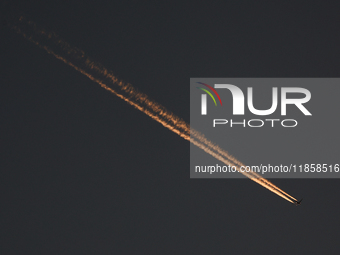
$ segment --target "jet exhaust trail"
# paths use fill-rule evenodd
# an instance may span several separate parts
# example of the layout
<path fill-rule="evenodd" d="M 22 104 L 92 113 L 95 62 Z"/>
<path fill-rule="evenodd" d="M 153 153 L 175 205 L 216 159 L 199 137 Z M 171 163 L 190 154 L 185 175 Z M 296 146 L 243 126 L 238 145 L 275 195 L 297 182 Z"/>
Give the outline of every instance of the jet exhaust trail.
<path fill-rule="evenodd" d="M 14 24 L 9 26 L 19 34 L 58 59 L 62 61 L 98 84 L 103 88 L 117 96 L 144 113 L 178 135 L 189 141 L 212 156 L 224 163 L 236 167 L 239 172 L 264 187 L 283 198 L 292 203 L 299 201 L 282 190 L 269 181 L 258 174 L 253 172 L 241 172 L 240 167 L 244 165 L 226 151 L 205 138 L 205 136 L 192 128 L 184 121 L 166 109 L 166 108 L 150 99 L 148 96 L 140 92 L 130 84 L 124 83 L 116 78 L 113 73 L 101 65 L 89 59 L 84 52 L 79 49 L 72 47 L 54 33 L 38 28 L 34 22 L 27 20 L 21 16 Z M 47 46 L 52 44 L 56 49 Z"/>

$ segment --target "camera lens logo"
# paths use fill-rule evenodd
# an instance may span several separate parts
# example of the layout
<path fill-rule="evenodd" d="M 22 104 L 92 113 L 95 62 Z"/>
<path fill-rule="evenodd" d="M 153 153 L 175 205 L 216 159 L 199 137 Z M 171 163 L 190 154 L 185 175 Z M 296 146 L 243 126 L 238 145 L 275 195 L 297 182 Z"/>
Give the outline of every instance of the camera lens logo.
<path fill-rule="evenodd" d="M 201 97 L 201 115 L 207 115 L 207 96 L 206 94 L 202 94 Z M 214 88 L 207 84 L 200 82 L 196 82 L 199 84 L 203 85 L 212 91 L 217 97 L 218 98 L 221 105 L 222 107 L 222 102 L 220 97 L 216 90 Z M 200 89 L 207 93 L 213 100 L 215 104 L 216 107 L 217 105 L 216 101 L 213 95 L 206 89 L 199 87 L 196 88 L 199 89 Z"/>

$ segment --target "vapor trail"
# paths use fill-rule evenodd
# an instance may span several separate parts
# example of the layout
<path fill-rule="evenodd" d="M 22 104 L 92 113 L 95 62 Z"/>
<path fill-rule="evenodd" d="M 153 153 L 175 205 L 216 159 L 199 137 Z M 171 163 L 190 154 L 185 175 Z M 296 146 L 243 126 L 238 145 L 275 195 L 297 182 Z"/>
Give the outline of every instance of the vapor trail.
<path fill-rule="evenodd" d="M 20 17 L 17 23 L 10 27 L 36 45 L 89 78 L 98 84 L 103 88 L 117 96 L 163 125 L 165 127 L 192 143 L 217 159 L 228 165 L 235 166 L 239 172 L 264 187 L 293 204 L 296 199 L 256 173 L 250 172 L 241 172 L 240 167 L 244 165 L 226 151 L 206 139 L 204 135 L 193 129 L 184 121 L 169 111 L 164 107 L 148 98 L 148 96 L 140 92 L 129 84 L 124 83 L 116 78 L 113 73 L 98 63 L 94 62 L 87 57 L 83 51 L 72 47 L 67 43 L 58 37 L 55 33 L 47 31 L 43 29 L 39 29 L 35 23 L 31 21 L 27 21 L 24 17 Z M 58 48 L 52 49 L 45 44 L 51 44 L 51 41 Z M 113 88 L 110 87 L 106 84 L 110 84 Z"/>
<path fill-rule="evenodd" d="M 269 181 L 258 174 L 253 172 L 248 172 L 241 171 L 241 167 L 245 165 L 229 154 L 224 150 L 217 145 L 214 144 L 210 141 L 206 139 L 204 135 L 195 130 L 191 128 L 191 142 L 195 145 L 214 157 L 219 160 L 226 164 L 231 165 L 236 167 L 237 171 L 259 184 L 290 202 L 293 203 L 298 200 L 288 194 Z M 193 138 L 197 138 L 200 142 L 198 142 Z"/>
<path fill-rule="evenodd" d="M 233 164 L 231 160 L 230 162 L 227 157 L 220 155 L 222 154 L 216 153 L 211 147 L 207 146 L 201 142 L 196 141 L 195 139 L 191 137 L 191 142 L 198 147 L 214 157 L 227 165 L 237 166 L 236 167 L 237 171 L 254 181 L 264 187 L 283 198 L 292 203 L 295 203 L 291 199 L 282 193 L 281 193 L 279 188 L 278 188 L 267 180 L 263 178 L 255 177 L 250 171 L 249 173 L 241 171 L 240 166 L 241 168 L 241 166 Z M 268 182 L 270 183 L 268 185 L 267 181 Z"/>

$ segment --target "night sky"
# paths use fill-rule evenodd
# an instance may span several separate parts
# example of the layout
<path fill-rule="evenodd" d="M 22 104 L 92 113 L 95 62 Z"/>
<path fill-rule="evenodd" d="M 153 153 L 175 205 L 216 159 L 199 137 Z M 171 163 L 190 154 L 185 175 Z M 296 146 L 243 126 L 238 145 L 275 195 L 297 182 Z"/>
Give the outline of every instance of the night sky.
<path fill-rule="evenodd" d="M 339 240 L 340 214 L 340 181 L 332 179 L 273 179 L 273 183 L 295 197 L 304 199 L 302 205 L 297 207 L 248 179 L 189 179 L 189 142 L 183 139 L 25 39 L 5 25 L 14 15 L 23 14 L 43 27 L 58 34 L 73 46 L 82 49 L 92 58 L 114 72 L 117 77 L 131 84 L 189 123 L 189 77 L 340 77 L 339 4 L 311 2 L 305 5 L 295 3 L 273 2 L 260 5 L 246 1 L 199 3 L 192 1 L 170 2 L 116 1 L 60 1 L 56 2 L 40 1 L 6 2 L 1 5 L 1 41 L 0 146 L 1 152 L 0 209 L 0 254 L 338 254 L 340 250 Z M 248 159 L 233 154 L 242 161 Z M 336 118 L 338 109 L 332 109 Z"/>

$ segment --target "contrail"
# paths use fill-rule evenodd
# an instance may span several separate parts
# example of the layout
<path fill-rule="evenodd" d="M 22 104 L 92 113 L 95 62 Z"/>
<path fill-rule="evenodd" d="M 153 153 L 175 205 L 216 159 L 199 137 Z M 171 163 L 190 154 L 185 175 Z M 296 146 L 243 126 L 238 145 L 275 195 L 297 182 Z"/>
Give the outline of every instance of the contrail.
<path fill-rule="evenodd" d="M 283 198 L 292 203 L 294 203 L 294 202 L 282 193 L 281 193 L 279 188 L 278 188 L 267 180 L 263 178 L 259 178 L 254 176 L 253 173 L 249 172 L 249 173 L 241 171 L 240 166 L 234 164 L 225 157 L 215 152 L 210 148 L 204 144 L 195 140 L 196 139 L 191 138 L 191 142 L 195 145 L 214 157 L 227 165 L 232 165 L 236 166 L 237 171 L 241 173 L 252 180 L 264 187 Z"/>
<path fill-rule="evenodd" d="M 298 200 L 288 194 L 269 181 L 258 174 L 253 172 L 248 172 L 241 171 L 241 167 L 245 165 L 236 159 L 227 152 L 219 147 L 219 146 L 214 144 L 210 141 L 205 138 L 203 134 L 201 134 L 197 131 L 191 128 L 191 142 L 195 145 L 214 157 L 219 160 L 226 164 L 236 166 L 237 171 L 266 188 L 285 199 L 290 202 L 293 203 Z M 199 138 L 200 143 L 195 140 L 194 138 Z"/>
<path fill-rule="evenodd" d="M 166 109 L 166 108 L 150 99 L 148 96 L 140 92 L 130 84 L 124 83 L 116 78 L 113 73 L 98 63 L 94 62 L 87 57 L 84 52 L 79 49 L 72 47 L 67 43 L 58 37 L 55 33 L 47 31 L 43 29 L 39 29 L 35 23 L 27 20 L 21 16 L 18 21 L 11 28 L 39 47 L 92 80 L 98 84 L 103 88 L 117 96 L 163 125 L 165 127 L 187 140 L 214 157 L 226 164 L 236 167 L 239 172 L 264 187 L 283 198 L 292 203 L 297 200 L 267 180 L 256 173 L 252 172 L 243 172 L 240 168 L 245 165 L 240 162 L 226 151 L 214 144 L 197 131 L 192 128 L 184 121 Z M 45 44 L 51 44 L 51 41 L 58 48 L 52 49 Z M 110 84 L 113 88 L 110 87 L 106 84 Z"/>

